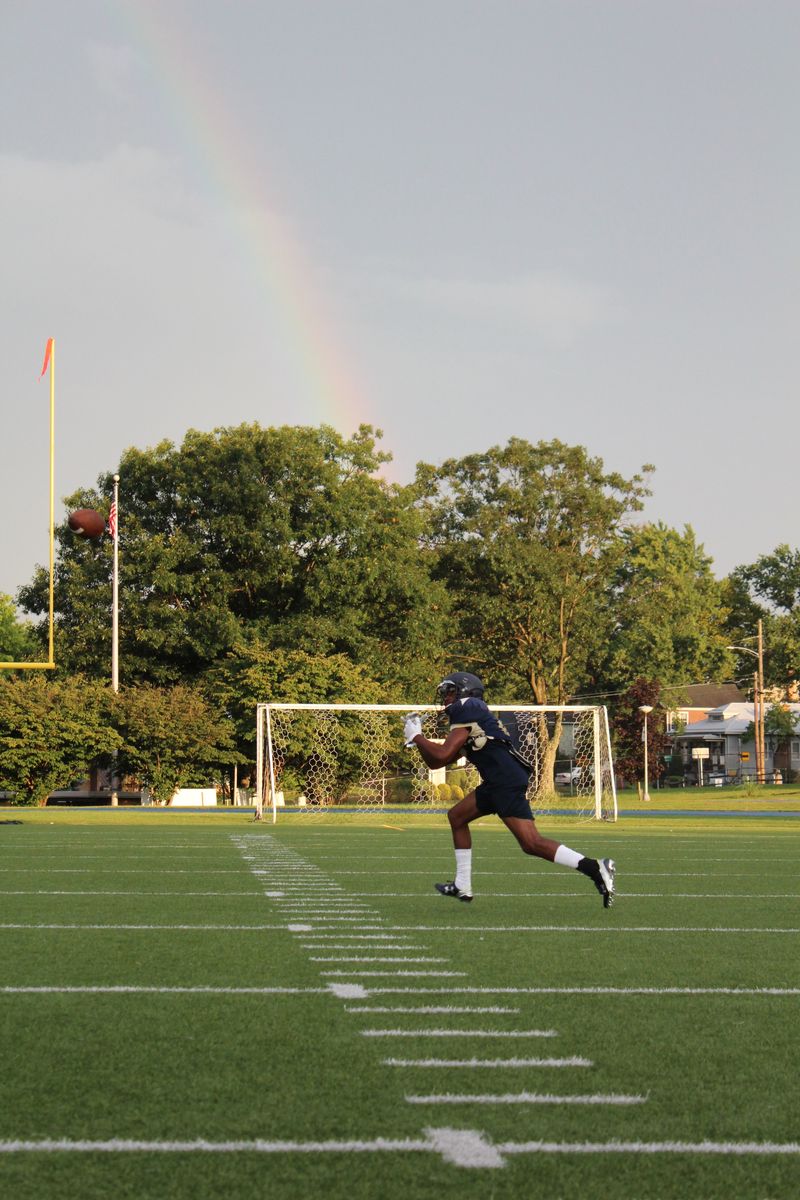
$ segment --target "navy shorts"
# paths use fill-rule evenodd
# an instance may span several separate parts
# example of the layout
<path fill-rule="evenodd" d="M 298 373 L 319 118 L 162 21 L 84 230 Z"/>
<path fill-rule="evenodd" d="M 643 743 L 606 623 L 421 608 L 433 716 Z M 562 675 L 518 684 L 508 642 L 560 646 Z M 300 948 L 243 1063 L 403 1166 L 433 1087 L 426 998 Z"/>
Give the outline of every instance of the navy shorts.
<path fill-rule="evenodd" d="M 481 783 L 475 790 L 475 796 L 476 806 L 482 815 L 495 814 L 502 818 L 509 817 L 528 820 L 535 820 L 526 795 L 526 788 L 517 786 L 501 787 Z"/>

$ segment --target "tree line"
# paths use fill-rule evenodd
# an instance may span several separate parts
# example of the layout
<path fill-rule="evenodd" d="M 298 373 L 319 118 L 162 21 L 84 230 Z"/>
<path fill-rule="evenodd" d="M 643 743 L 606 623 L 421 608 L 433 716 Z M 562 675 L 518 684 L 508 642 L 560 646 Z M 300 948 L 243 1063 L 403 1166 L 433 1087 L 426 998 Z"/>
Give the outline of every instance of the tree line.
<path fill-rule="evenodd" d="M 467 667 L 483 675 L 494 701 L 558 705 L 575 698 L 611 703 L 637 679 L 654 681 L 679 703 L 681 684 L 748 677 L 753 667 L 728 647 L 750 638 L 759 617 L 765 622 L 767 683 L 787 683 L 800 650 L 800 553 L 783 546 L 718 581 L 690 526 L 680 531 L 640 518 L 652 466 L 626 479 L 581 446 L 520 440 L 436 465 L 421 463 L 411 484 L 390 483 L 381 472 L 390 455 L 381 448 L 381 432 L 365 425 L 347 439 L 331 428 L 245 424 L 125 452 L 120 462 L 120 696 L 109 695 L 111 542 L 76 539 L 65 522 L 57 531 L 55 656 L 58 670 L 46 680 L 21 672 L 0 675 L 0 786 L 37 800 L 68 767 L 64 758 L 24 775 L 19 759 L 47 711 L 63 712 L 64 737 L 79 753 L 68 774 L 76 776 L 83 761 L 114 753 L 132 774 L 161 793 L 221 765 L 254 761 L 254 705 L 260 701 L 425 702 L 447 670 Z M 40 567 L 16 600 L 37 622 L 31 628 L 16 621 L 11 600 L 0 603 L 0 655 L 8 662 L 38 655 L 47 635 L 49 573 Z M 65 499 L 68 511 L 83 507 L 109 512 L 113 470 Z M 66 733 L 70 713 L 85 731 L 82 739 Z M 40 731 L 44 756 L 61 736 Z M 557 749 L 558 729 L 550 731 L 552 760 Z M 80 717 L 79 695 L 92 710 Z"/>

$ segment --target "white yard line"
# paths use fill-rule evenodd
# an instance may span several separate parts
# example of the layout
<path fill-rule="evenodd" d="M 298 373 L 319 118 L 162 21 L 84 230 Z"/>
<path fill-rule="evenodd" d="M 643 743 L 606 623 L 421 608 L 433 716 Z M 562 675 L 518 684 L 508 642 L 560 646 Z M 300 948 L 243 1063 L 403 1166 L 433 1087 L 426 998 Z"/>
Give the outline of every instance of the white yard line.
<path fill-rule="evenodd" d="M 49 889 L 27 890 L 14 890 L 0 889 L 0 895 L 15 896 L 120 896 L 146 898 L 155 896 L 186 897 L 258 897 L 263 898 L 263 892 L 259 890 L 239 891 L 194 891 L 172 890 L 168 891 L 114 890 L 53 890 Z"/>
<path fill-rule="evenodd" d="M 37 986 L 0 986 L 0 994 L 163 994 L 254 995 L 321 995 L 330 991 L 325 987 L 258 987 L 192 986 L 97 985 L 75 986 Z"/>
<path fill-rule="evenodd" d="M 558 1036 L 558 1032 L 554 1030 L 532 1030 L 508 1031 L 477 1029 L 443 1029 L 421 1030 L 389 1029 L 368 1029 L 360 1031 L 362 1036 L 380 1038 L 416 1038 L 421 1037 L 434 1038 L 498 1038 L 515 1040 L 526 1038 L 553 1038 Z"/>
<path fill-rule="evenodd" d="M 43 923 L 0 923 L 0 929 L 33 931 L 42 930 L 77 931 L 85 930 L 102 931 L 212 931 L 239 932 L 286 931 L 286 924 L 265 924 L 245 925 L 223 924 L 168 924 L 96 923 L 91 924 Z"/>
<path fill-rule="evenodd" d="M 558 1095 L 547 1093 L 531 1093 L 523 1091 L 518 1093 L 474 1095 L 468 1094 L 405 1095 L 407 1103 L 423 1105 L 449 1105 L 478 1104 L 487 1106 L 496 1105 L 552 1105 L 583 1106 L 626 1106 L 644 1104 L 648 1098 L 638 1095 L 600 1094 L 574 1095 Z"/>
<path fill-rule="evenodd" d="M 350 978 L 355 977 L 424 977 L 465 978 L 468 972 L 450 971 L 435 971 L 421 970 L 407 971 L 403 970 L 391 971 L 381 971 L 355 969 L 351 970 L 327 970 L 319 973 L 325 978 L 344 977 Z"/>
<path fill-rule="evenodd" d="M 438 1058 L 412 1059 L 387 1058 L 382 1060 L 384 1065 L 405 1068 L 497 1068 L 501 1069 L 538 1068 L 556 1069 L 565 1068 L 588 1068 L 594 1065 L 592 1060 L 577 1056 L 554 1058 L 524 1058 L 484 1059 L 474 1058 L 458 1060 L 451 1060 Z"/>
<path fill-rule="evenodd" d="M 717 934 L 800 934 L 800 927 L 714 927 L 639 925 L 635 926 L 602 924 L 593 925 L 539 924 L 515 925 L 467 925 L 459 923 L 450 924 L 387 926 L 387 930 L 402 930 L 411 933 L 429 932 L 434 933 L 467 932 L 508 934 L 513 933 L 581 933 L 600 934 L 637 933 L 650 934 L 659 933 L 672 934 L 676 933 Z"/>
<path fill-rule="evenodd" d="M 710 987 L 702 988 L 680 987 L 618 987 L 602 986 L 580 987 L 488 987 L 478 986 L 474 987 L 453 985 L 446 988 L 407 988 L 364 985 L 364 990 L 368 997 L 384 995 L 411 995 L 420 996 L 443 995 L 585 995 L 626 996 L 725 996 L 792 997 L 800 995 L 800 988 L 770 987 L 751 988 L 743 987 Z"/>
<path fill-rule="evenodd" d="M 432 1015 L 443 1014 L 519 1014 L 520 1008 L 488 1005 L 484 1006 L 426 1005 L 418 1006 L 412 1005 L 377 1006 L 362 1005 L 345 1006 L 345 1011 L 354 1013 L 387 1014 L 399 1013 Z"/>
<path fill-rule="evenodd" d="M 446 963 L 449 959 L 440 957 L 411 957 L 407 955 L 400 957 L 363 956 L 358 957 L 343 955 L 334 955 L 332 956 L 310 956 L 308 961 L 316 963 L 371 963 L 394 964 L 404 963 L 415 964 Z"/>
<path fill-rule="evenodd" d="M 434 1153 L 447 1164 L 463 1168 L 499 1169 L 506 1165 L 505 1157 L 541 1154 L 572 1156 L 593 1155 L 659 1155 L 739 1157 L 800 1157 L 800 1142 L 668 1141 L 658 1142 L 613 1140 L 604 1142 L 573 1142 L 537 1141 L 493 1143 L 482 1131 L 444 1128 L 426 1128 L 424 1137 L 305 1141 L 293 1140 L 267 1140 L 213 1141 L 200 1138 L 180 1141 L 111 1139 L 101 1140 L 44 1139 L 38 1140 L 12 1139 L 0 1141 L 0 1154 L 254 1154 L 291 1154 L 304 1155 L 402 1153 Z"/>

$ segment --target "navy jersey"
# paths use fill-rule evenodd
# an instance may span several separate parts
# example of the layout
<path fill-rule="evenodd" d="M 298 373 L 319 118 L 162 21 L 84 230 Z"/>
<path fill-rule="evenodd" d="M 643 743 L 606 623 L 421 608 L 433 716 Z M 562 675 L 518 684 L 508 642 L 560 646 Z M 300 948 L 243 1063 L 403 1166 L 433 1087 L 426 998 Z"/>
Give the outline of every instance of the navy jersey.
<path fill-rule="evenodd" d="M 467 728 L 470 732 L 463 752 L 468 761 L 475 766 L 483 782 L 490 786 L 527 788 L 530 772 L 511 752 L 512 740 L 506 728 L 490 710 L 484 701 L 475 697 L 466 697 L 446 707 L 445 712 L 450 722 L 450 729 Z"/>

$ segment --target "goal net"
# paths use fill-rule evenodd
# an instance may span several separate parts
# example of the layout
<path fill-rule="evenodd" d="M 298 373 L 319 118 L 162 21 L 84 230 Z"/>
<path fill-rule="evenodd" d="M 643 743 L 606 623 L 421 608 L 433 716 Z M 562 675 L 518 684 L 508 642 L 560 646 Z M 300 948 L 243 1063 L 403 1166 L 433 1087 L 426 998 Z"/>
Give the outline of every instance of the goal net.
<path fill-rule="evenodd" d="M 270 811 L 274 822 L 280 814 L 324 815 L 379 811 L 400 813 L 444 811 L 479 784 L 478 772 L 464 759 L 438 770 L 429 769 L 415 749 L 406 750 L 403 741 L 403 720 L 410 712 L 419 714 L 426 738 L 443 741 L 450 725 L 438 706 L 342 704 L 260 704 L 257 708 L 257 762 L 256 819 Z M 601 820 L 617 819 L 617 803 L 607 713 L 604 706 L 562 706 L 556 707 L 490 705 L 491 710 L 507 730 L 516 750 L 531 767 L 528 797 L 534 812 Z"/>

